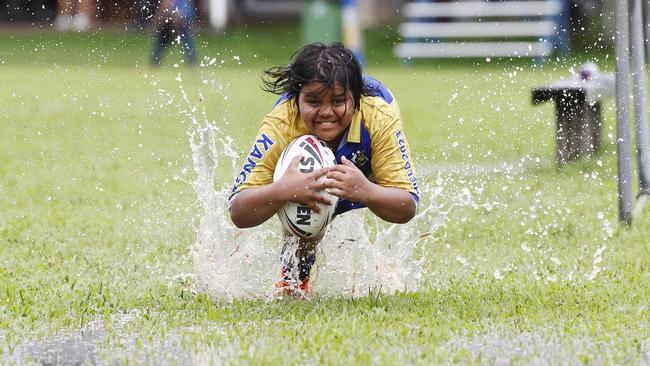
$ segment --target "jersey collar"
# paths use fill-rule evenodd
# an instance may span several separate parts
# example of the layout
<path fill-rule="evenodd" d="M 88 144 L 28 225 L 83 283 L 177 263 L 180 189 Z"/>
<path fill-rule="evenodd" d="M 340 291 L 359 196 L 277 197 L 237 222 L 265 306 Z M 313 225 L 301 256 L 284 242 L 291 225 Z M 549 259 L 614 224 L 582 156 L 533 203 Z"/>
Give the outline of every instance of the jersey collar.
<path fill-rule="evenodd" d="M 361 121 L 361 113 L 358 109 L 353 116 L 352 120 L 348 129 L 347 137 L 346 141 L 353 143 L 360 143 L 361 137 L 361 127 L 360 129 Z"/>

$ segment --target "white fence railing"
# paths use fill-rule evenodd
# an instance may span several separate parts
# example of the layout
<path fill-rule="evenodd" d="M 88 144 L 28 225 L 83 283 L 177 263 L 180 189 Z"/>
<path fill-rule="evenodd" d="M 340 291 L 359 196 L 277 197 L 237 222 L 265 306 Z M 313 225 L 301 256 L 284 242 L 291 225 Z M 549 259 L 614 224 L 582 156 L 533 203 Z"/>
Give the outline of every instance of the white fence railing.
<path fill-rule="evenodd" d="M 402 58 L 442 58 L 465 57 L 549 57 L 553 52 L 566 53 L 568 46 L 567 30 L 568 26 L 568 0 L 504 0 L 496 2 L 475 0 L 439 3 L 430 1 L 411 2 L 404 5 L 402 12 L 406 19 L 398 30 L 404 41 L 395 46 L 395 54 Z"/>

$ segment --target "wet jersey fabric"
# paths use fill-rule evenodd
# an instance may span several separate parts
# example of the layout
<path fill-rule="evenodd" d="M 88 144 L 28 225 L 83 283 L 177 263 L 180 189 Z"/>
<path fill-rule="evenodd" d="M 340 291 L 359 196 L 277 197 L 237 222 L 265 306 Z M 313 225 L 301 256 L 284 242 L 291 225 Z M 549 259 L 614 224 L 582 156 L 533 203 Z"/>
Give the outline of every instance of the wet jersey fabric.
<path fill-rule="evenodd" d="M 367 95 L 361 97 L 360 108 L 354 115 L 351 123 L 345 132 L 335 152 L 337 163 L 341 164 L 341 157 L 344 156 L 358 167 L 370 181 L 385 187 L 394 187 L 406 190 L 411 193 L 417 204 L 419 200 L 419 193 L 415 171 L 408 143 L 403 132 L 398 103 L 386 87 L 377 80 L 364 75 L 364 83 Z M 310 133 L 302 120 L 294 102 L 287 100 L 286 96 L 280 96 L 273 109 L 263 120 L 255 141 L 241 171 L 236 178 L 232 191 L 231 199 L 242 190 L 253 187 L 261 187 L 272 183 L 275 167 L 284 148 L 297 137 Z M 336 210 L 336 215 L 353 209 L 365 207 L 363 204 L 340 198 Z"/>

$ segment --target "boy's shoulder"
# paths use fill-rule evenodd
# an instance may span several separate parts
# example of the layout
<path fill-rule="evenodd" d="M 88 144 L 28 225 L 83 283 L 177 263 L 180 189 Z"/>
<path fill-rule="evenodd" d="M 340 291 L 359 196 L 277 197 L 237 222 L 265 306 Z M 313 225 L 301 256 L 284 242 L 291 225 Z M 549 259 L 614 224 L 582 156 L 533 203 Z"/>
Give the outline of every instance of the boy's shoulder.
<path fill-rule="evenodd" d="M 283 101 L 279 101 L 273 108 L 264 118 L 262 122 L 262 129 L 269 132 L 278 137 L 282 137 L 283 139 L 287 139 L 286 144 L 294 138 L 307 133 L 308 131 L 300 119 L 297 108 L 292 100 L 285 100 Z"/>
<path fill-rule="evenodd" d="M 365 96 L 361 98 L 360 109 L 361 117 L 365 126 L 370 132 L 382 130 L 388 126 L 400 121 L 401 120 L 399 106 L 395 100 L 391 103 L 387 103 L 383 98 L 372 96 Z"/>
<path fill-rule="evenodd" d="M 294 103 L 289 99 L 279 99 L 273 107 L 271 111 L 267 114 L 265 119 L 272 119 L 276 121 L 276 123 L 289 125 L 289 124 L 293 123 L 297 114 L 297 108 L 295 108 Z"/>
<path fill-rule="evenodd" d="M 383 100 L 388 104 L 394 103 L 394 98 L 392 94 L 386 86 L 379 80 L 368 75 L 363 75 L 364 89 L 364 95 L 371 97 L 377 97 Z"/>
<path fill-rule="evenodd" d="M 364 95 L 362 96 L 360 106 L 363 117 L 367 124 L 379 125 L 383 121 L 389 121 L 400 117 L 400 110 L 397 101 L 387 87 L 379 80 L 364 74 Z"/>

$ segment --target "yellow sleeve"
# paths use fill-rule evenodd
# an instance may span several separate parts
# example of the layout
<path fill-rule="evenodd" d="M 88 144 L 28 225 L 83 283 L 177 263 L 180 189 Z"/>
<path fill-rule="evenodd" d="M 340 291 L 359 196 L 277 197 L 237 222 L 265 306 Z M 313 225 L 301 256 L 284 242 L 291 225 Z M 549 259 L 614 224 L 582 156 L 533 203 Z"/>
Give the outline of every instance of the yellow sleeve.
<path fill-rule="evenodd" d="M 389 113 L 375 112 L 374 117 L 373 126 L 376 127 L 371 129 L 371 139 L 372 157 L 371 161 L 373 174 L 376 183 L 383 186 L 400 188 L 406 190 L 419 198 L 419 191 L 417 183 L 415 167 L 411 155 L 409 145 L 404 134 L 401 121 L 398 113 Z"/>
<path fill-rule="evenodd" d="M 237 193 L 247 188 L 264 186 L 272 183 L 275 168 L 281 153 L 287 144 L 287 134 L 282 131 L 283 122 L 269 115 L 264 119 L 256 136 L 256 139 L 249 153 L 246 157 L 240 172 L 236 177 L 232 192 L 231 198 Z"/>

